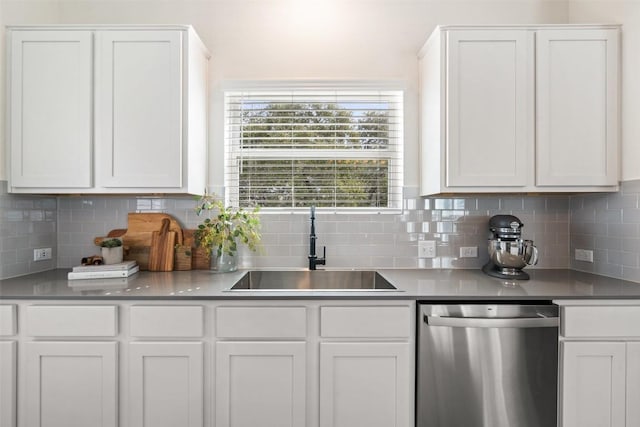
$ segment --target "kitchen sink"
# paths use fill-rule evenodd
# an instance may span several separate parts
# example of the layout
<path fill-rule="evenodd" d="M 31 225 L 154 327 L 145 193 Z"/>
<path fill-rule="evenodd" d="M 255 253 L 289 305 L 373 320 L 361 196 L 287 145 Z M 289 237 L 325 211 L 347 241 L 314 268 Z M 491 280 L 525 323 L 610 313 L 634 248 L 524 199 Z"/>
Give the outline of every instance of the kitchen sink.
<path fill-rule="evenodd" d="M 356 291 L 396 291 L 398 290 L 378 273 L 374 271 L 334 270 L 317 270 L 313 271 L 249 271 L 234 285 L 228 291 Z"/>

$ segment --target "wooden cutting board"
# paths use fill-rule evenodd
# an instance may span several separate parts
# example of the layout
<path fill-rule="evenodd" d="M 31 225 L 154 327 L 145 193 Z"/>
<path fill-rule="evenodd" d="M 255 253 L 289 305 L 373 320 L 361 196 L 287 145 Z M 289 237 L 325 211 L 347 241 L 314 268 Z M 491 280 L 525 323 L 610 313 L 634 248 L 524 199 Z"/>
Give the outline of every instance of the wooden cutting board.
<path fill-rule="evenodd" d="M 170 231 L 170 219 L 164 217 L 160 231 L 152 231 L 152 236 L 149 255 L 149 262 L 148 267 L 149 271 L 172 271 L 174 266 L 174 255 L 177 233 L 174 231 Z"/>
<path fill-rule="evenodd" d="M 170 215 L 162 213 L 128 213 L 128 225 L 126 234 L 124 236 L 124 244 L 127 246 L 134 246 L 151 247 L 152 232 L 161 230 L 164 218 L 169 220 L 169 231 L 175 232 L 178 239 L 177 243 L 182 243 L 182 228 L 175 218 Z"/>
<path fill-rule="evenodd" d="M 169 220 L 169 231 L 175 232 L 176 240 L 176 244 L 182 244 L 183 239 L 183 235 L 181 227 L 177 220 L 170 215 L 162 213 L 128 213 L 128 229 L 118 229 L 110 231 L 107 237 L 118 237 L 122 239 L 125 251 L 124 260 L 136 260 L 141 270 L 147 270 L 148 268 L 153 232 L 158 232 L 161 230 L 164 218 Z M 104 237 L 98 237 L 93 240 L 96 245 L 100 244 Z"/>

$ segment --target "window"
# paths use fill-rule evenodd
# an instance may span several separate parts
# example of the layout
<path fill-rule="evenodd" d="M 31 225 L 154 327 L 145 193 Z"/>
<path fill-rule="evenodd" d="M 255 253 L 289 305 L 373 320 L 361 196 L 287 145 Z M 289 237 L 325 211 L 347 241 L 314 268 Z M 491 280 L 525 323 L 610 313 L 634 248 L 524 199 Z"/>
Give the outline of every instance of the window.
<path fill-rule="evenodd" d="M 260 205 L 265 208 L 303 208 L 313 205 L 320 207 L 397 209 L 401 208 L 403 135 L 403 97 L 400 91 L 373 91 L 282 90 L 274 91 L 225 92 L 225 185 L 228 204 L 236 206 Z"/>

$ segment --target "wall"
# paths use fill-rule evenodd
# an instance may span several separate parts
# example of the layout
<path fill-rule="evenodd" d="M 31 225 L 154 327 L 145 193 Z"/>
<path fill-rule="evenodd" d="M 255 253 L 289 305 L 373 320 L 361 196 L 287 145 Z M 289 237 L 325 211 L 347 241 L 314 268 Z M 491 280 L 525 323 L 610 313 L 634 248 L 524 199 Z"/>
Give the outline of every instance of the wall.
<path fill-rule="evenodd" d="M 48 270 L 56 267 L 57 237 L 56 221 L 57 217 L 57 205 L 55 197 L 24 196 L 18 196 L 7 194 L 7 182 L 0 181 L 0 279 Z M 53 260 L 33 262 L 33 249 L 48 247 L 53 249 Z"/>
<path fill-rule="evenodd" d="M 594 251 L 594 263 L 571 260 L 571 268 L 578 270 L 593 272 L 598 274 L 640 282 L 640 180 L 624 182 L 620 193 L 606 195 L 596 194 L 571 197 L 570 214 L 570 255 L 574 254 L 576 249 L 586 249 Z"/>
<path fill-rule="evenodd" d="M 406 198 L 402 214 L 351 214 L 317 213 L 318 253 L 323 245 L 327 247 L 327 268 L 480 268 L 487 260 L 488 217 L 500 213 L 512 213 L 524 221 L 524 237 L 535 241 L 542 255 L 538 268 L 567 268 L 569 264 L 568 256 L 569 228 L 569 200 L 567 196 L 504 196 L 481 196 L 462 198 Z M 204 218 L 194 215 L 195 202 L 189 198 L 60 197 L 58 201 L 59 210 L 58 267 L 76 266 L 82 257 L 99 252 L 92 242 L 94 237 L 105 235 L 110 229 L 127 228 L 127 212 L 166 212 L 177 218 L 185 228 L 195 228 Z M 309 214 L 261 214 L 263 235 L 261 253 L 242 252 L 241 265 L 245 267 L 306 267 L 309 248 Z M 418 240 L 437 240 L 437 259 L 417 259 Z M 459 259 L 460 246 L 479 246 L 479 258 Z"/>

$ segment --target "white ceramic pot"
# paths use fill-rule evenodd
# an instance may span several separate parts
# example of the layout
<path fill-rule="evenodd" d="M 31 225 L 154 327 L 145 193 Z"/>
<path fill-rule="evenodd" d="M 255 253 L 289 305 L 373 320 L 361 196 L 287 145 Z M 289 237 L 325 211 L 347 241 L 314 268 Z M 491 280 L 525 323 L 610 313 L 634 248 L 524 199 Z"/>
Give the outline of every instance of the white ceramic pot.
<path fill-rule="evenodd" d="M 123 246 L 117 247 L 101 247 L 101 253 L 103 260 L 104 264 L 115 264 L 123 262 Z"/>

